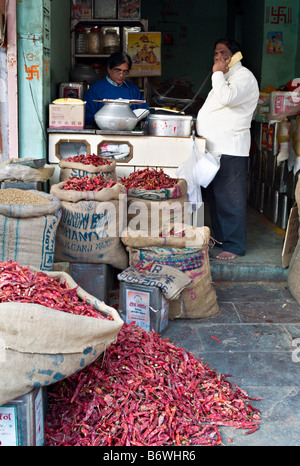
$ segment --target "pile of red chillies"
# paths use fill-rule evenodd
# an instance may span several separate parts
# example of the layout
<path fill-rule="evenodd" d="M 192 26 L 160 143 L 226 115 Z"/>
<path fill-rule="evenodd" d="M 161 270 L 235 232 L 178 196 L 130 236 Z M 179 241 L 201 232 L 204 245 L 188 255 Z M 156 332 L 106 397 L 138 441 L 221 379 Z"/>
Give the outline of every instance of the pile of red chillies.
<path fill-rule="evenodd" d="M 73 162 L 80 163 L 88 165 L 92 165 L 96 167 L 106 165 L 110 165 L 111 163 L 112 162 L 103 157 L 95 154 L 89 154 L 87 155 L 80 155 L 72 157 L 65 158 L 64 160 L 68 162 Z"/>
<path fill-rule="evenodd" d="M 247 434 L 257 431 L 260 420 L 259 411 L 251 406 L 247 393 L 234 384 L 229 383 L 227 376 L 219 374 L 204 364 L 185 349 L 177 347 L 153 332 L 147 332 L 132 323 L 128 324 L 124 323 L 115 342 L 94 362 L 79 372 L 53 385 L 48 393 L 50 405 L 45 424 L 45 444 L 49 446 L 155 446 L 204 445 L 211 446 L 223 444 L 218 426 L 232 426 L 236 428 L 247 429 Z"/>
<path fill-rule="evenodd" d="M 130 174 L 127 178 L 125 177 L 120 179 L 120 183 L 124 185 L 128 189 L 134 188 L 138 188 L 148 190 L 154 190 L 172 188 L 178 183 L 178 179 L 172 178 L 163 171 L 163 169 L 156 170 L 155 168 L 147 168 L 138 170 Z"/>
<path fill-rule="evenodd" d="M 68 283 L 61 279 L 57 280 L 55 277 L 47 275 L 45 272 L 40 271 L 36 272 L 31 271 L 29 267 L 24 267 L 15 261 L 10 260 L 5 262 L 0 262 L 0 303 L 13 302 L 39 304 L 50 308 L 73 314 L 105 319 L 112 320 L 110 315 L 104 316 L 85 301 L 80 300 L 77 294 L 77 287 L 70 289 Z"/>
<path fill-rule="evenodd" d="M 83 177 L 71 177 L 65 181 L 61 188 L 65 190 L 86 191 L 100 191 L 104 188 L 111 188 L 116 184 L 116 180 L 111 180 L 107 181 L 101 175 L 90 177 L 87 175 Z"/>

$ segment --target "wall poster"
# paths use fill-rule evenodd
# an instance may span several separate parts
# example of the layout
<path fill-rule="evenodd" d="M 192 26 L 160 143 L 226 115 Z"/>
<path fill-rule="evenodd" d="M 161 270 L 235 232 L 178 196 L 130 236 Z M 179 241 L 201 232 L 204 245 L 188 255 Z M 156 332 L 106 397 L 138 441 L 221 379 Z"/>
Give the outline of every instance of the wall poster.
<path fill-rule="evenodd" d="M 161 76 L 161 32 L 128 32 L 128 43 L 127 50 L 132 60 L 132 66 L 130 74 L 132 76 Z"/>
<path fill-rule="evenodd" d="M 267 33 L 267 54 L 283 54 L 283 32 L 271 31 Z"/>

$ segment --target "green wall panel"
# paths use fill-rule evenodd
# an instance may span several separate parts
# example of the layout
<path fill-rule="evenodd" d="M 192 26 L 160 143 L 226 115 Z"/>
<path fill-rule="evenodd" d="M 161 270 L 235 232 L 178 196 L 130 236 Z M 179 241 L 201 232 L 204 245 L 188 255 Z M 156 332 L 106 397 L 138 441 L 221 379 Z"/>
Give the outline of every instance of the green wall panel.
<path fill-rule="evenodd" d="M 47 151 L 47 108 L 50 97 L 50 0 L 27 0 L 17 3 L 18 60 L 18 82 L 19 104 L 19 157 L 45 158 Z"/>

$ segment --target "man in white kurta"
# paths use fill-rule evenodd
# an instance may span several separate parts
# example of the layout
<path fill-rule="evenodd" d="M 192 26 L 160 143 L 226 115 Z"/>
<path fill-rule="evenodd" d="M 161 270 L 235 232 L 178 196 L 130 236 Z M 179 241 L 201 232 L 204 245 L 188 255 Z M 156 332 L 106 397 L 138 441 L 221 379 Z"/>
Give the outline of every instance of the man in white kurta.
<path fill-rule="evenodd" d="M 216 240 L 222 247 L 223 251 L 217 255 L 218 259 L 232 259 L 246 254 L 246 213 L 247 209 L 246 186 L 246 177 L 251 140 L 250 129 L 253 114 L 256 108 L 259 96 L 259 90 L 257 82 L 254 76 L 240 61 L 228 68 L 232 55 L 240 50 L 239 44 L 235 40 L 221 39 L 215 43 L 214 61 L 212 79 L 212 88 L 197 116 L 197 133 L 206 139 L 207 151 L 222 154 L 220 170 L 206 190 L 206 195 L 209 205 L 213 235 Z"/>

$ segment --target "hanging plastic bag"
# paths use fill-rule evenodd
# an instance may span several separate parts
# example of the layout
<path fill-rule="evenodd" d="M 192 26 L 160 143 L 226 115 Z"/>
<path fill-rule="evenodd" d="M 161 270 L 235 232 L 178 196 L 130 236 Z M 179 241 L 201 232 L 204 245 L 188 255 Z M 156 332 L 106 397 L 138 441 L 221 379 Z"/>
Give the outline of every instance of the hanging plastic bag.
<path fill-rule="evenodd" d="M 176 174 L 177 178 L 182 178 L 186 180 L 188 187 L 187 193 L 189 202 L 189 212 L 192 212 L 198 209 L 202 203 L 202 196 L 201 187 L 205 188 L 208 186 L 215 176 L 220 167 L 220 160 L 221 154 L 212 154 L 207 151 L 200 153 L 196 144 L 195 138 L 192 135 L 193 141 L 192 150 L 189 158 L 178 167 Z"/>
<path fill-rule="evenodd" d="M 176 177 L 185 179 L 187 183 L 187 191 L 188 199 L 189 203 L 188 210 L 191 213 L 201 207 L 202 201 L 202 197 L 201 188 L 196 179 L 195 174 L 196 166 L 198 161 L 199 155 L 198 151 L 195 145 L 195 141 L 193 141 L 192 151 L 188 159 L 179 166 L 176 172 Z"/>
<path fill-rule="evenodd" d="M 196 179 L 199 185 L 205 188 L 209 185 L 216 175 L 220 167 L 220 160 L 221 154 L 212 153 L 205 151 L 199 158 L 197 162 L 195 174 Z"/>

